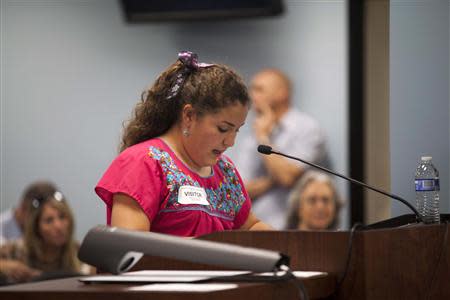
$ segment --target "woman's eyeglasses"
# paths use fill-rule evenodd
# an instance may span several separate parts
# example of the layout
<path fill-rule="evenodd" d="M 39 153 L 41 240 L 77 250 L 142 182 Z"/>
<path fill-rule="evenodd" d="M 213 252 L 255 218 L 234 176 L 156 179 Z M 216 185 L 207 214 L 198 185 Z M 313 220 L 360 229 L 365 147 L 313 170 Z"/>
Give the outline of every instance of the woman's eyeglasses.
<path fill-rule="evenodd" d="M 333 203 L 333 199 L 328 197 L 317 197 L 313 196 L 315 197 L 307 197 L 304 201 L 310 205 L 316 205 L 320 202 L 325 205 L 328 205 Z"/>
<path fill-rule="evenodd" d="M 57 191 L 53 193 L 53 194 L 46 197 L 37 197 L 33 199 L 31 203 L 33 208 L 37 209 L 38 208 L 46 201 L 51 198 L 52 198 L 60 202 L 64 200 L 64 197 L 62 193 L 58 191 Z"/>

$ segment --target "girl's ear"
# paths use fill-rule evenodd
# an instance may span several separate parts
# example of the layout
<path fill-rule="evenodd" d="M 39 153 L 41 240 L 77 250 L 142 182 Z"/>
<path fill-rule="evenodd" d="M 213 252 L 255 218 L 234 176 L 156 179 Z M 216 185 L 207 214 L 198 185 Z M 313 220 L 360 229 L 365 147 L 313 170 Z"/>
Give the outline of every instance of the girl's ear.
<path fill-rule="evenodd" d="M 189 129 L 191 126 L 191 125 L 195 119 L 196 115 L 195 111 L 192 105 L 190 104 L 185 104 L 181 112 L 181 119 L 183 128 Z"/>

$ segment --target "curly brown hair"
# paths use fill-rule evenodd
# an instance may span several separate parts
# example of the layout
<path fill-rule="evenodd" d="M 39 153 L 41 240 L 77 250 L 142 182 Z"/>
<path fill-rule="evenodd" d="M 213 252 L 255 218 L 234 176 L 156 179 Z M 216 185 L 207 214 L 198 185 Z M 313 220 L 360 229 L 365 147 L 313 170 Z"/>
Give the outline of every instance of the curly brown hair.
<path fill-rule="evenodd" d="M 216 64 L 207 68 L 200 68 L 191 72 L 186 75 L 187 77 L 178 94 L 171 99 L 167 99 L 169 91 L 174 85 L 179 72 L 185 72 L 186 68 L 181 61 L 176 61 L 165 70 L 156 80 L 149 90 L 143 92 L 140 100 L 137 104 L 130 120 L 125 124 L 120 147 L 120 152 L 131 146 L 152 138 L 162 135 L 170 129 L 173 125 L 177 123 L 181 115 L 182 108 L 187 104 L 191 104 L 197 114 L 214 113 L 223 108 L 233 105 L 238 102 L 244 105 L 249 105 L 250 102 L 246 86 L 242 79 L 237 73 L 227 66 L 220 64 Z"/>

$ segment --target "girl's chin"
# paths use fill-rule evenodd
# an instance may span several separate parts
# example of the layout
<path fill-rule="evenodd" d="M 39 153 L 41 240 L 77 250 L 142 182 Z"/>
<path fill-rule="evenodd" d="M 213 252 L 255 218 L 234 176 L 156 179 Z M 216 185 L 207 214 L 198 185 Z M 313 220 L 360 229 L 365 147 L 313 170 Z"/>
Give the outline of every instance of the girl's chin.
<path fill-rule="evenodd" d="M 206 166 L 210 166 L 210 167 L 214 166 L 217 162 L 219 160 L 220 156 L 212 155 L 208 160 L 206 163 Z"/>

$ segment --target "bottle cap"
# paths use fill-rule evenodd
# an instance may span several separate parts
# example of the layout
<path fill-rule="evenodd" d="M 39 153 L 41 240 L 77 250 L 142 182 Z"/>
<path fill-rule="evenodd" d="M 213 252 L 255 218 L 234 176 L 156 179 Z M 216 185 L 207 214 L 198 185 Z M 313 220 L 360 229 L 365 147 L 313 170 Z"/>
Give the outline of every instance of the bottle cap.
<path fill-rule="evenodd" d="M 431 161 L 432 159 L 432 157 L 430 156 L 422 156 L 421 159 L 423 161 Z"/>

